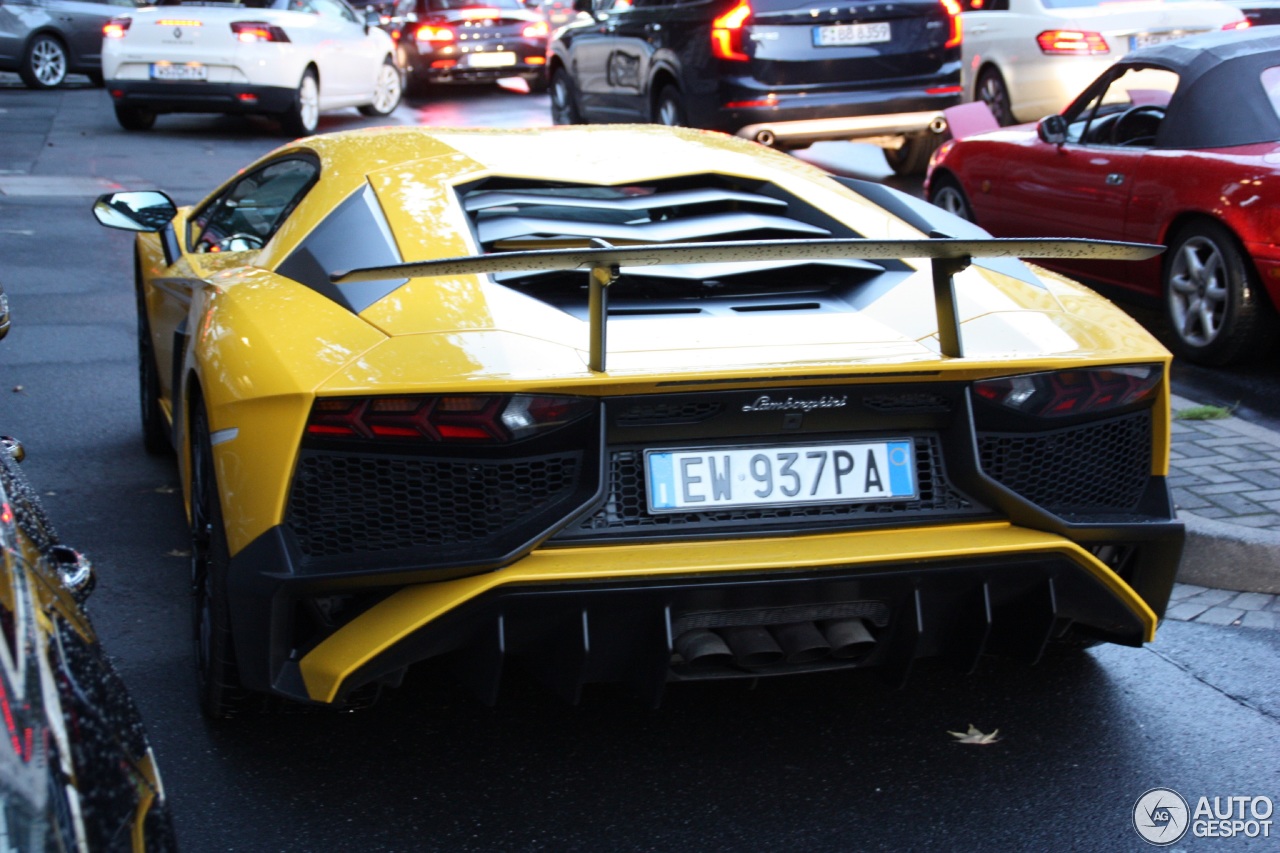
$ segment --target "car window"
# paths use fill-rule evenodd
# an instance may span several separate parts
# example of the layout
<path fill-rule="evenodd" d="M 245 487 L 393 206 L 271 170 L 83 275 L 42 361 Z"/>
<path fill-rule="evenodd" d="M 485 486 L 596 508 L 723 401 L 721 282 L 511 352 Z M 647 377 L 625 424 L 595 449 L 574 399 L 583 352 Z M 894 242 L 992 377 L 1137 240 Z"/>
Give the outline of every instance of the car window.
<path fill-rule="evenodd" d="M 1280 117 L 1280 66 L 1264 69 L 1261 75 L 1261 81 L 1272 108 L 1276 113 Z"/>
<path fill-rule="evenodd" d="M 269 164 L 243 177 L 212 201 L 196 212 L 191 221 L 191 244 L 196 252 L 216 252 L 258 248 L 270 239 L 318 177 L 319 165 L 314 159 L 294 157 Z"/>
<path fill-rule="evenodd" d="M 1178 84 L 1180 78 L 1175 72 L 1157 68 L 1130 68 L 1115 77 L 1092 97 L 1067 114 L 1067 141 L 1088 144 L 1115 145 L 1151 145 L 1163 116 L 1163 112 Z"/>

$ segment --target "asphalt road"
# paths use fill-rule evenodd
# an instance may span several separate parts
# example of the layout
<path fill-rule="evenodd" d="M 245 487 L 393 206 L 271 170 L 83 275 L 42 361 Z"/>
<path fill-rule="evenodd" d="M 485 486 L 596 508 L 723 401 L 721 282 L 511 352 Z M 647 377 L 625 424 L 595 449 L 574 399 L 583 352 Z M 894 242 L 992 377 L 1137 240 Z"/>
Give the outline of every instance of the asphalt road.
<path fill-rule="evenodd" d="M 1135 801 L 1152 787 L 1171 787 L 1187 797 L 1265 796 L 1280 802 L 1280 632 L 1169 622 L 1147 649 L 1107 647 L 1031 667 L 990 659 L 971 677 L 922 664 L 904 690 L 888 689 L 872 671 L 836 677 L 673 688 L 656 711 L 613 689 L 590 691 L 579 706 L 565 705 L 535 684 L 516 683 L 496 709 L 485 708 L 443 678 L 416 677 L 366 713 L 280 716 L 211 726 L 200 719 L 194 699 L 182 510 L 172 461 L 144 455 L 138 430 L 129 237 L 94 224 L 88 205 L 98 186 L 160 187 L 187 204 L 282 139 L 268 122 L 208 117 L 163 118 L 151 134 L 126 134 L 115 125 L 105 93 L 87 87 L 34 93 L 0 80 L 0 280 L 11 295 L 15 329 L 0 346 L 0 431 L 22 438 L 30 454 L 25 466 L 68 542 L 90 553 L 100 571 L 91 614 L 146 717 L 186 851 L 568 851 L 1145 850 L 1131 823 Z M 392 118 L 400 123 L 546 124 L 546 98 L 484 90 L 404 106 Z M 1276 839 L 1188 837 L 1177 848 L 1222 851 L 1276 848 Z M 992 746 L 960 745 L 948 734 L 971 724 L 1000 736 Z M 349 110 L 322 120 L 324 131 L 374 124 Z"/>

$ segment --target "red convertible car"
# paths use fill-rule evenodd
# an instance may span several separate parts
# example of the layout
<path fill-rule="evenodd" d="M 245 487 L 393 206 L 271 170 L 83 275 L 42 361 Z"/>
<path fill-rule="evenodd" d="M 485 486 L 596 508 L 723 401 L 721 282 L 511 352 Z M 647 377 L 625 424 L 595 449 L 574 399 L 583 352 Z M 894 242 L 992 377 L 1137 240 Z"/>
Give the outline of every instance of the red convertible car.
<path fill-rule="evenodd" d="M 952 139 L 934 154 L 925 186 L 929 200 L 980 225 L 996 236 L 1088 237 L 1165 244 L 1163 255 L 1135 265 L 1098 261 L 1045 261 L 1045 265 L 1074 276 L 1161 297 L 1173 332 L 1169 342 L 1177 354 L 1202 364 L 1221 365 L 1256 356 L 1275 339 L 1275 312 L 1280 299 L 1280 27 L 1217 33 L 1135 51 L 1108 69 L 1066 109 L 1039 122 L 965 137 L 965 115 L 955 116 Z"/>

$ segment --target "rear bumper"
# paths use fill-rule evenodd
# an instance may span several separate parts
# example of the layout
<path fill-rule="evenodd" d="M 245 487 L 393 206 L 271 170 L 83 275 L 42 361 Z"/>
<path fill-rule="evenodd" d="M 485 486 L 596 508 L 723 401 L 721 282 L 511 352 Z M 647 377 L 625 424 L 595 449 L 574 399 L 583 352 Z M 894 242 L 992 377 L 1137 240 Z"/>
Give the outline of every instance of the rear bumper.
<path fill-rule="evenodd" d="M 227 113 L 232 114 L 281 113 L 291 108 L 297 96 L 296 90 L 290 88 L 244 84 L 196 83 L 178 83 L 143 81 L 109 80 L 106 85 L 115 105 L 146 109 L 161 113 L 185 112 L 190 113 Z"/>
<path fill-rule="evenodd" d="M 754 140 L 765 132 L 784 145 L 800 147 L 816 141 L 911 135 L 944 128 L 941 111 L 962 101 L 958 67 L 955 73 L 937 76 L 924 84 L 894 89 L 837 88 L 791 92 L 781 88 L 762 88 L 753 80 L 728 80 L 719 88 L 717 104 L 690 103 L 690 115 L 707 114 L 716 116 L 713 128 Z"/>
<path fill-rule="evenodd" d="M 315 644 L 298 644 L 292 621 L 315 601 L 316 590 L 252 568 L 246 558 L 268 556 L 253 546 L 233 561 L 229 588 L 242 676 L 247 686 L 310 702 L 339 703 L 360 687 L 378 681 L 396 681 L 407 665 L 447 655 L 484 699 L 495 699 L 505 667 L 513 660 L 533 669 L 574 697 L 584 683 L 619 682 L 637 685 L 656 702 L 669 681 L 762 676 L 866 666 L 883 667 L 894 679 L 904 679 L 915 659 L 945 655 L 970 668 L 984 652 L 1012 652 L 1034 662 L 1050 640 L 1069 630 L 1129 646 L 1152 640 L 1173 583 L 1183 543 L 1183 527 L 1175 522 L 1090 528 L 1087 547 L 1055 535 L 996 521 L 971 524 L 744 540 L 540 549 L 508 567 L 480 575 L 406 586 L 369 602 Z M 825 653 L 798 655 L 779 639 L 784 656 L 755 665 L 719 656 L 692 665 L 681 655 L 687 632 L 702 627 L 761 628 L 775 637 L 782 624 L 820 626 L 850 618 L 860 622 L 872 639 L 852 655 Z"/>

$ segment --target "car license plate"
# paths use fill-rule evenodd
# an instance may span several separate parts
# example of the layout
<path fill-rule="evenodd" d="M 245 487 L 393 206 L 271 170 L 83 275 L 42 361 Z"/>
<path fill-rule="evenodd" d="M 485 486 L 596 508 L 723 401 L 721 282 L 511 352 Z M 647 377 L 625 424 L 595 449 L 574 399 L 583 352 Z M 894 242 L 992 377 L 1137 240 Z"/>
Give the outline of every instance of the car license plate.
<path fill-rule="evenodd" d="M 917 494 L 912 441 L 902 440 L 785 446 L 704 448 L 645 451 L 649 510 L 656 513 L 743 507 L 816 504 L 837 504 L 892 499 L 914 499 Z"/>
<path fill-rule="evenodd" d="M 497 67 L 512 66 L 516 64 L 517 56 L 512 52 L 481 52 L 469 54 L 468 64 L 472 67 Z"/>
<path fill-rule="evenodd" d="M 1132 50 L 1158 44 L 1179 40 L 1195 34 L 1193 31 L 1172 31 L 1156 33 L 1143 33 L 1130 37 L 1130 49 Z"/>
<path fill-rule="evenodd" d="M 151 64 L 151 75 L 152 79 L 183 81 L 203 81 L 207 79 L 207 67 L 199 64 L 177 64 Z"/>
<path fill-rule="evenodd" d="M 887 21 L 878 23 L 837 25 L 815 27 L 813 31 L 813 39 L 815 46 L 852 46 L 886 42 L 891 40 L 890 25 Z"/>

